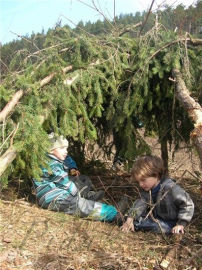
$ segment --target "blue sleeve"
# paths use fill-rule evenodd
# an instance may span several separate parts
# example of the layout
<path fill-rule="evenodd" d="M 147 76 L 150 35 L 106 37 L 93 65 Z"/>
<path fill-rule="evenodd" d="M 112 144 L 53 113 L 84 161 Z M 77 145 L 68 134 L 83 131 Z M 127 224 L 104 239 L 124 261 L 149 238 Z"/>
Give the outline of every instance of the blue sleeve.
<path fill-rule="evenodd" d="M 64 162 L 65 166 L 68 167 L 69 170 L 74 168 L 75 169 L 79 170 L 78 169 L 76 162 L 69 156 L 67 156 Z"/>
<path fill-rule="evenodd" d="M 69 179 L 68 174 L 65 170 L 64 172 L 63 166 L 58 162 L 54 162 L 50 164 L 51 170 L 52 168 L 52 173 L 49 178 L 51 182 L 53 182 L 54 183 L 56 187 L 67 190 L 74 196 L 76 195 L 77 191 L 78 191 L 76 186 L 74 182 Z"/>

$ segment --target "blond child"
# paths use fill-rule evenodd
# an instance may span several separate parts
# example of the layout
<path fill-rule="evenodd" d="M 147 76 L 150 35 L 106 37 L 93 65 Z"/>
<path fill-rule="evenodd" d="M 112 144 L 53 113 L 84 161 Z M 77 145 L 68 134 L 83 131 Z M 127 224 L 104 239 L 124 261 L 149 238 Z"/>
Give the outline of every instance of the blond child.
<path fill-rule="evenodd" d="M 191 221 L 194 211 L 194 205 L 188 193 L 171 179 L 165 176 L 165 171 L 162 159 L 156 156 L 142 156 L 135 161 L 132 169 L 131 176 L 133 180 L 137 181 L 141 189 L 140 194 L 140 198 L 135 201 L 132 208 L 130 210 L 126 222 L 122 225 L 121 230 L 124 232 L 139 230 L 148 231 L 152 231 L 158 233 L 184 233 L 185 226 Z"/>
<path fill-rule="evenodd" d="M 42 208 L 49 209 L 55 211 L 61 211 L 70 214 L 76 215 L 80 217 L 85 217 L 89 216 L 93 218 L 93 219 L 110 222 L 115 220 L 119 217 L 118 210 L 114 206 L 86 199 L 81 197 L 78 189 L 74 182 L 68 177 L 68 173 L 65 168 L 64 161 L 67 155 L 68 141 L 62 136 L 56 136 L 51 133 L 50 140 L 52 145 L 48 154 L 49 160 L 48 164 L 50 169 L 46 168 L 41 169 L 43 173 L 41 181 L 34 180 L 34 186 L 36 191 L 36 195 L 38 203 Z"/>

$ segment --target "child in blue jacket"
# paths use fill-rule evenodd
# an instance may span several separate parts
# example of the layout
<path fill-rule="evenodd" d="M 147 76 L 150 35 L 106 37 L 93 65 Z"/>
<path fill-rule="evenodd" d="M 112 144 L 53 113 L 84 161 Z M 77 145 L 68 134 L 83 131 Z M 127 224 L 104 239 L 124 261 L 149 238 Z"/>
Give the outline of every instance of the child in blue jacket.
<path fill-rule="evenodd" d="M 114 206 L 91 200 L 86 199 L 81 197 L 78 189 L 74 182 L 69 178 L 68 173 L 65 167 L 64 163 L 67 153 L 68 141 L 62 136 L 57 137 L 52 135 L 50 139 L 52 143 L 52 146 L 48 154 L 49 160 L 48 164 L 50 169 L 44 168 L 42 169 L 43 173 L 41 181 L 34 180 L 34 183 L 38 205 L 45 209 L 49 209 L 55 211 L 60 211 L 64 212 L 68 214 L 78 215 L 80 217 L 85 217 L 89 216 L 96 220 L 98 220 L 110 222 L 116 220 L 116 218 L 120 216 L 117 210 Z"/>

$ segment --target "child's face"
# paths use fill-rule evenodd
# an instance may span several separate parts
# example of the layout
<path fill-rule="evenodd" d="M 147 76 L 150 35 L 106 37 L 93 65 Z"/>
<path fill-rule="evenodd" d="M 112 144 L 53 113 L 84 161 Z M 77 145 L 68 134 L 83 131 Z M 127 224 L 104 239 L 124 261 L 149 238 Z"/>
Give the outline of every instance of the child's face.
<path fill-rule="evenodd" d="M 63 160 L 61 161 L 65 160 L 65 159 L 67 155 L 67 147 L 59 147 L 61 148 L 57 148 L 53 150 L 52 151 L 51 153 L 57 158 L 60 160 Z"/>
<path fill-rule="evenodd" d="M 138 178 L 136 179 L 139 185 L 142 189 L 146 191 L 150 191 L 152 189 L 157 186 L 160 181 L 159 181 L 158 177 L 148 177 L 144 178 L 140 178 L 138 180 Z"/>

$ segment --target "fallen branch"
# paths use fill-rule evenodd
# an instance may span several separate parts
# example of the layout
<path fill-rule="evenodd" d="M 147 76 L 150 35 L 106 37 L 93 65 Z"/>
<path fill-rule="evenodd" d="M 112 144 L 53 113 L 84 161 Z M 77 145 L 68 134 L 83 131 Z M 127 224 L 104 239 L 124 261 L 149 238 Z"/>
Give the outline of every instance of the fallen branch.
<path fill-rule="evenodd" d="M 17 153 L 17 150 L 12 146 L 10 147 L 9 147 L 5 153 L 0 157 L 0 176 L 2 175 L 7 168 L 12 162 L 16 157 Z"/>
<path fill-rule="evenodd" d="M 190 136 L 191 136 L 192 139 L 197 151 L 199 155 L 201 169 L 202 167 L 202 109 L 199 103 L 193 99 L 190 95 L 190 93 L 186 86 L 181 73 L 178 69 L 173 69 L 172 72 L 176 85 L 176 96 L 178 100 L 188 114 L 189 118 L 194 122 L 194 127 L 195 127 Z"/>
<path fill-rule="evenodd" d="M 120 37 L 126 33 L 131 32 L 133 32 L 135 29 L 136 28 L 141 25 L 142 25 L 142 22 L 140 22 L 131 27 L 126 28 L 119 34 L 119 38 Z"/>
<path fill-rule="evenodd" d="M 24 92 L 23 90 L 19 90 L 14 94 L 12 98 L 3 109 L 0 113 L 0 123 L 4 121 L 12 111 L 18 103 L 20 99 L 21 99 L 24 94 Z M 53 79 L 56 74 L 55 72 L 47 76 L 39 82 L 40 87 L 42 87 L 47 84 Z M 68 72 L 68 71 L 72 69 L 72 67 L 71 65 L 62 69 L 62 71 L 64 74 Z"/>
<path fill-rule="evenodd" d="M 181 247 L 182 236 L 184 235 L 180 234 L 177 234 L 175 235 L 175 234 L 173 235 L 174 241 L 174 245 L 169 248 L 166 254 L 166 255 L 160 264 L 161 269 L 166 269 L 164 270 L 171 269 L 170 267 L 173 262 L 174 264 L 174 260 L 176 259 L 178 249 L 180 248 L 178 247 Z"/>
<path fill-rule="evenodd" d="M 13 145 L 13 137 L 11 141 L 11 146 L 7 150 L 0 158 L 0 176 L 2 175 L 7 168 L 17 156 L 17 151 Z M 46 77 L 41 81 L 40 85 L 43 86 L 48 83 L 50 82 L 50 81 L 54 76 L 55 75 L 51 74 L 50 75 Z M 43 124 L 44 120 L 48 117 L 48 113 L 45 107 L 43 115 L 39 116 L 39 123 L 42 124 Z M 79 75 L 77 74 L 75 77 L 70 80 L 67 80 L 68 85 L 72 84 Z M 62 71 L 65 73 L 73 68 L 71 67 L 73 66 L 69 66 L 65 68 L 64 67 Z M 14 136 L 17 130 L 18 126 L 17 126 L 16 131 L 14 132 Z M 13 107 L 12 108 L 13 110 Z"/>
<path fill-rule="evenodd" d="M 16 92 L 13 96 L 10 102 L 7 103 L 7 104 L 0 113 L 0 122 L 2 122 L 6 119 L 9 114 L 18 103 L 20 99 L 23 95 L 24 94 L 23 90 L 20 90 Z"/>

